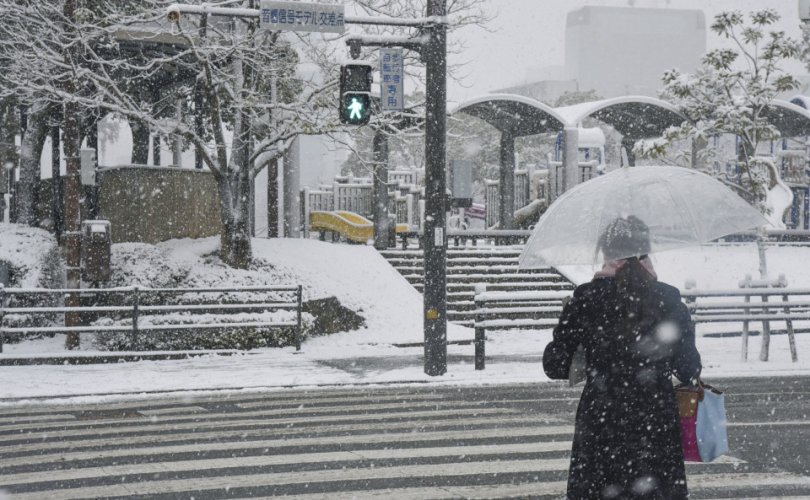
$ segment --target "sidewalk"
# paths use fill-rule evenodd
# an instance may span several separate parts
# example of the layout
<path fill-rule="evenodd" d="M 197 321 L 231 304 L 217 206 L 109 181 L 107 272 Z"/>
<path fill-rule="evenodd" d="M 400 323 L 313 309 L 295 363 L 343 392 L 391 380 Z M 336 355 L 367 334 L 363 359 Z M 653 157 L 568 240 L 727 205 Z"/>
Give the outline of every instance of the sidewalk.
<path fill-rule="evenodd" d="M 226 356 L 210 355 L 185 359 L 85 365 L 50 365 L 0 366 L 0 380 L 14 381 L 0 385 L 0 405 L 27 401 L 48 402 L 85 402 L 161 395 L 215 390 L 242 391 L 283 390 L 290 387 L 359 386 L 383 384 L 430 384 L 471 385 L 550 382 L 542 372 L 542 350 L 550 338 L 550 331 L 540 332 L 494 332 L 487 344 L 487 366 L 482 372 L 474 369 L 474 349 L 472 345 L 452 345 L 448 347 L 447 373 L 434 378 L 424 373 L 423 349 L 419 347 L 399 348 L 384 344 L 337 345 L 328 338 L 315 339 L 305 344 L 299 354 L 293 348 L 260 350 Z M 698 338 L 698 345 L 704 364 L 703 378 L 736 376 L 767 377 L 810 374 L 810 335 L 797 335 L 799 363 L 791 363 L 786 336 L 776 336 L 772 339 L 770 362 L 758 361 L 759 343 L 754 337 L 750 344 L 750 360 L 740 361 L 740 338 Z"/>

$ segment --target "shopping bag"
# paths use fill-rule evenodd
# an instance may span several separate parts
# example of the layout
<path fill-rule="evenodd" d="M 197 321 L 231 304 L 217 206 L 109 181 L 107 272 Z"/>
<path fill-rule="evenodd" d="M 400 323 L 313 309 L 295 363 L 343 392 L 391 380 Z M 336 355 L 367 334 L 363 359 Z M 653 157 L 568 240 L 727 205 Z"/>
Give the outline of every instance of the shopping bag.
<path fill-rule="evenodd" d="M 698 402 L 695 428 L 699 453 L 702 462 L 710 462 L 728 452 L 728 445 L 724 399 L 724 394 L 710 386 L 703 385 L 703 398 Z"/>
<path fill-rule="evenodd" d="M 723 393 L 711 386 L 704 384 L 699 379 L 698 386 L 689 386 L 685 384 L 681 384 L 675 387 L 676 398 L 678 406 L 678 413 L 680 421 L 681 441 L 685 461 L 698 462 L 710 462 L 728 452 L 728 447 L 725 410 Z"/>
<path fill-rule="evenodd" d="M 700 400 L 703 396 L 703 391 L 701 387 L 697 386 L 689 386 L 682 384 L 675 387 L 675 391 L 680 422 L 680 428 L 681 442 L 685 461 L 701 462 L 701 459 L 698 446 L 697 429 L 697 423 L 698 405 Z"/>

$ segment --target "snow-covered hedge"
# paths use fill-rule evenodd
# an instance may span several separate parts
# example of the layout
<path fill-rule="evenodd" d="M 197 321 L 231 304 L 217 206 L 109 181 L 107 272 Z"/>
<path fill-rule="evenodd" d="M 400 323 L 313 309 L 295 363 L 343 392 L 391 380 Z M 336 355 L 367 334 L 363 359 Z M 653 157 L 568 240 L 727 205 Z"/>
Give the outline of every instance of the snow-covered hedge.
<path fill-rule="evenodd" d="M 16 224 L 0 223 L 0 260 L 10 266 L 10 276 L 11 280 L 9 286 L 21 288 L 49 288 L 60 287 L 64 282 L 64 269 L 56 240 L 53 235 L 42 229 Z"/>
<path fill-rule="evenodd" d="M 197 240 L 174 240 L 156 245 L 137 243 L 113 244 L 111 260 L 112 275 L 109 286 L 137 286 L 153 288 L 195 288 L 267 286 L 297 284 L 298 280 L 288 273 L 279 270 L 263 259 L 256 258 L 247 270 L 233 269 L 223 264 L 217 255 L 217 241 L 214 237 Z M 178 329 L 158 332 L 141 332 L 134 341 L 128 332 L 104 332 L 95 335 L 95 347 L 106 350 L 182 350 L 205 349 L 246 349 L 292 345 L 294 332 L 292 328 L 224 328 L 192 331 Z M 236 315 L 201 314 L 197 315 L 176 314 L 139 317 L 139 325 L 182 325 L 206 323 L 277 321 L 291 322 L 292 311 L 244 313 Z M 155 297 L 144 294 L 141 298 L 141 304 L 233 303 L 242 300 L 256 299 L 255 292 L 242 298 L 237 292 L 216 295 L 190 293 L 177 296 Z M 131 318 L 125 317 L 120 319 L 104 318 L 94 322 L 95 326 L 131 325 Z M 311 315 L 303 314 L 304 335 L 309 334 L 314 321 Z M 273 293 L 266 292 L 267 299 L 273 299 Z"/>

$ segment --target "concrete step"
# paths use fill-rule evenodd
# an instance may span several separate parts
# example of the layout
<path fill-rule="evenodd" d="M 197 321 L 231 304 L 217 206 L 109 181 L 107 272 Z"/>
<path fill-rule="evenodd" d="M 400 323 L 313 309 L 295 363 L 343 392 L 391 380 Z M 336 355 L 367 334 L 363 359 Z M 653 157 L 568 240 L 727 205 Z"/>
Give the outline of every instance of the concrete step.
<path fill-rule="evenodd" d="M 474 272 L 476 273 L 447 272 L 448 281 L 461 282 L 481 283 L 498 282 L 514 282 L 518 281 L 533 282 L 555 282 L 566 281 L 564 277 L 558 274 L 544 273 L 515 273 L 511 272 L 499 273 L 492 272 L 486 273 Z M 415 272 L 411 269 L 397 269 L 403 276 L 409 279 L 411 278 L 421 280 L 423 276 L 422 272 Z"/>

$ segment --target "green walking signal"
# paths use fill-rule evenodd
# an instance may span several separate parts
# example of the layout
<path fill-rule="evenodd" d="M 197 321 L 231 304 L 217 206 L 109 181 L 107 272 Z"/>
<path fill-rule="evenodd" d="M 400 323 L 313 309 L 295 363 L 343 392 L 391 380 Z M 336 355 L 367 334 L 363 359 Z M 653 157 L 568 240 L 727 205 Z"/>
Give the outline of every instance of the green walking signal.
<path fill-rule="evenodd" d="M 372 67 L 370 63 L 355 61 L 341 67 L 339 110 L 339 116 L 342 123 L 353 125 L 364 125 L 368 123 L 371 115 L 371 99 Z"/>

